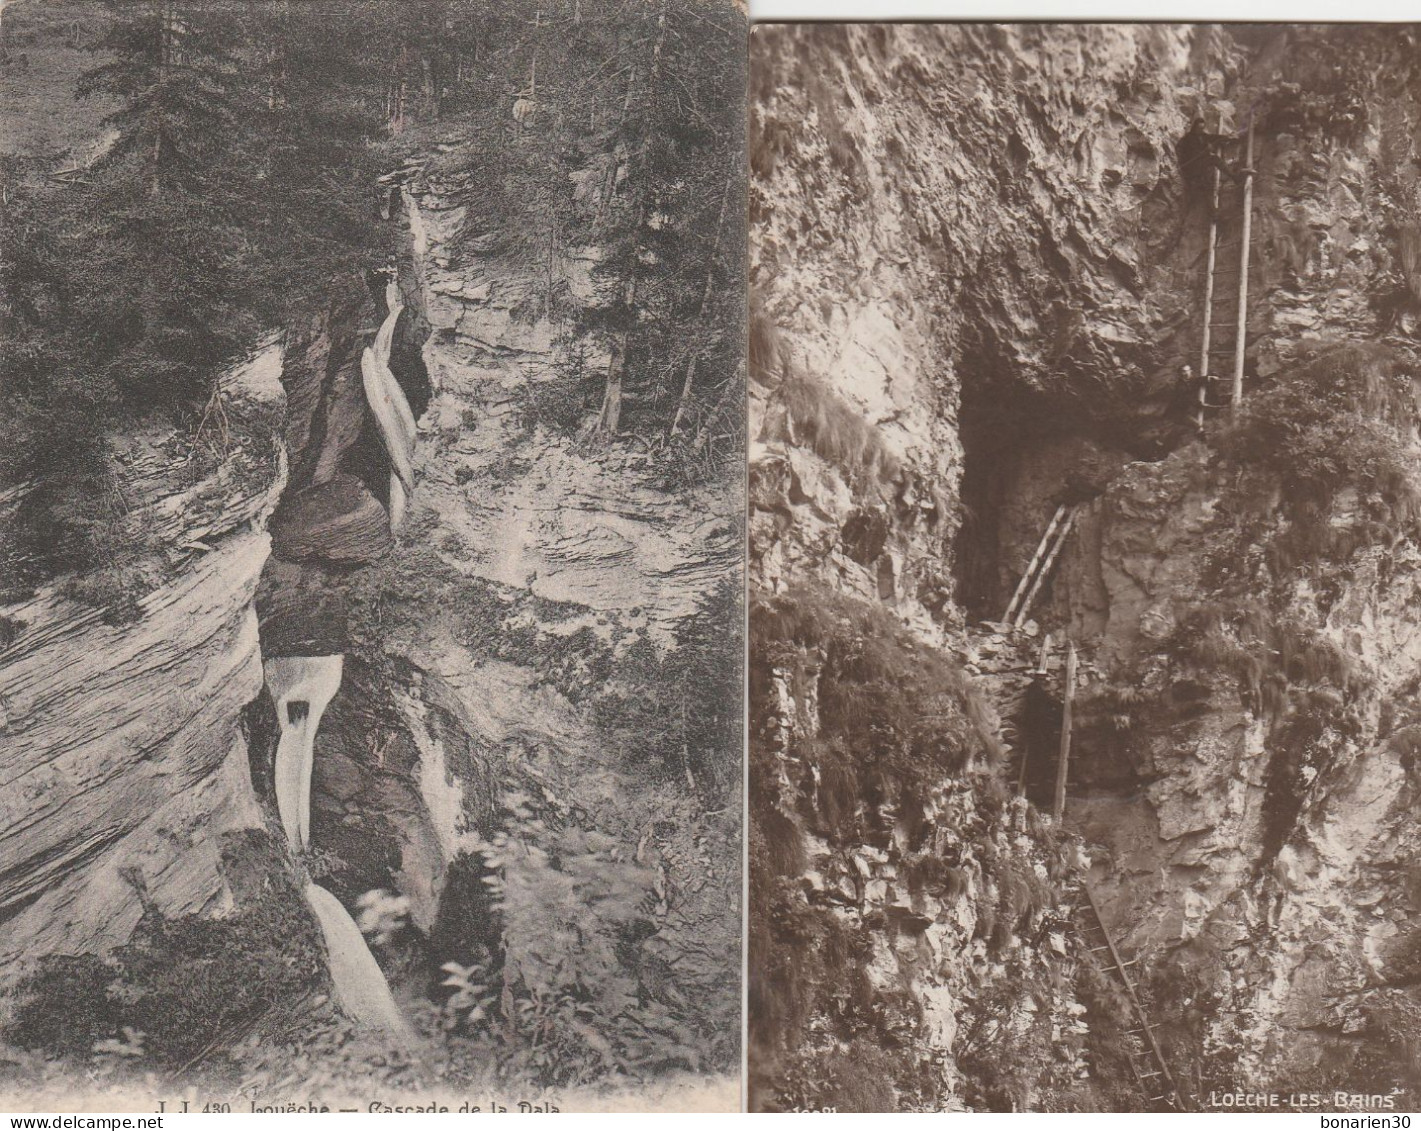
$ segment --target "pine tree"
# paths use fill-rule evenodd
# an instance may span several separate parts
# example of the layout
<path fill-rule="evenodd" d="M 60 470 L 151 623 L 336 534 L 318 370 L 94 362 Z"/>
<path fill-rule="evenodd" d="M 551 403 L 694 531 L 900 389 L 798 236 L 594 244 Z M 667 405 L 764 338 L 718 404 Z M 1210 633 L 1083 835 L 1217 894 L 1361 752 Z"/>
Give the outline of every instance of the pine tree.
<path fill-rule="evenodd" d="M 625 97 L 610 146 L 621 171 L 611 179 L 628 187 L 608 193 L 606 253 L 599 268 L 609 301 L 582 315 L 580 331 L 607 342 L 609 356 L 597 427 L 608 438 L 627 426 L 638 435 L 663 438 L 688 432 L 699 445 L 712 408 L 734 382 L 743 320 L 743 288 L 738 273 L 743 247 L 743 156 L 739 131 L 724 129 L 741 107 L 743 71 L 735 55 L 738 40 L 732 29 L 707 28 L 705 10 L 682 0 L 667 0 L 631 22 L 627 50 L 632 59 Z"/>
<path fill-rule="evenodd" d="M 172 0 L 156 0 L 145 4 L 109 3 L 116 17 L 113 30 L 98 46 L 113 55 L 113 59 L 82 76 L 79 95 L 106 94 L 120 99 L 121 107 L 103 121 L 119 133 L 107 160 L 132 162 L 140 170 L 152 196 L 158 197 L 175 185 L 190 189 L 201 182 L 215 151 L 237 122 L 232 93 L 235 60 L 231 52 L 233 22 L 217 7 Z"/>

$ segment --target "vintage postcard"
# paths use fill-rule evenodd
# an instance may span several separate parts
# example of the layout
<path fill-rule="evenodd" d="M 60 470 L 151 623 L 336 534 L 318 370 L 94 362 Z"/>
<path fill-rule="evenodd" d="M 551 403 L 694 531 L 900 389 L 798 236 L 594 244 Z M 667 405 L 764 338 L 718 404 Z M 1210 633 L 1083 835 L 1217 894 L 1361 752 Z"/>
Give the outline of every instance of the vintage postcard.
<path fill-rule="evenodd" d="M 1421 831 L 1421 714 L 1421 447 L 1417 441 L 1421 314 L 1421 28 L 1393 25 L 812 24 L 756 27 L 751 43 L 750 706 L 749 1103 L 752 1110 L 1410 1112 L 1421 1106 Z"/>
<path fill-rule="evenodd" d="M 0 14 L 0 785 L 0 1109 L 149 1111 L 715 1109 L 740 1107 L 746 22 L 741 8 L 714 0 L 549 0 L 537 6 L 478 0 L 10 0 Z"/>
<path fill-rule="evenodd" d="M 0 1108 L 35 1111 L 790 1111 L 1394 1113 L 1421 1104 L 1421 760 L 1421 49 L 1421 27 L 1396 24 L 774 24 L 753 30 L 733 0 L 411 0 L 9 0 L 0 14 Z"/>

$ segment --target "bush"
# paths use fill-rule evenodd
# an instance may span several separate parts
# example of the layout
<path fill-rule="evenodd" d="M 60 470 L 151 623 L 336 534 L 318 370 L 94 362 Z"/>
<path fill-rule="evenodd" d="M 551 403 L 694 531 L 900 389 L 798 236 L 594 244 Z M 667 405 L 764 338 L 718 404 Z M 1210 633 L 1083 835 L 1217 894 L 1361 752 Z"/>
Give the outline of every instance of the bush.
<path fill-rule="evenodd" d="M 864 973 L 870 956 L 886 945 L 904 948 L 895 920 L 870 903 L 842 910 L 804 875 L 808 846 L 818 844 L 816 866 L 870 844 L 887 853 L 916 910 L 931 896 L 952 905 L 975 889 L 976 931 L 1002 957 L 1058 898 L 1055 888 L 1036 873 L 1034 855 L 1002 831 L 1010 795 L 1001 780 L 1002 758 L 994 727 L 969 680 L 948 657 L 915 638 L 881 607 L 805 586 L 774 597 L 757 597 L 751 616 L 750 922 L 749 1006 L 752 1068 L 751 1101 L 754 1110 L 833 1107 L 850 1110 L 933 1108 L 943 1100 L 944 1063 L 921 1055 L 922 1009 L 909 991 L 876 987 Z M 1009 1107 L 1051 1071 L 1038 1026 L 999 1032 L 980 1015 L 995 1002 L 1018 1020 L 1031 1013 L 1024 1000 L 1050 994 L 1038 970 L 1015 970 L 996 996 L 963 1004 L 963 1024 L 982 1019 L 980 1065 L 958 1059 L 958 1068 L 987 1080 L 986 1062 L 1019 1054 L 1017 1093 L 976 1089 L 972 1102 Z M 1050 1008 L 1035 1013 L 1049 1033 Z M 947 828 L 958 847 L 943 848 Z M 1050 839 L 1028 826 L 1037 843 Z M 781 702 L 786 686 L 794 703 Z"/>
<path fill-rule="evenodd" d="M 564 824 L 567 813 L 516 791 L 503 797 L 507 815 L 503 828 L 479 846 L 491 910 L 503 927 L 497 953 L 485 952 L 468 965 L 446 964 L 446 985 L 456 991 L 445 1007 L 447 1027 L 467 1034 L 477 1048 L 544 1086 L 579 1086 L 610 1075 L 645 1079 L 673 1068 L 695 1072 L 724 1068 L 735 1052 L 735 1033 L 720 1030 L 705 1002 L 680 993 L 677 978 L 657 960 L 666 937 L 659 910 L 664 900 L 655 870 L 636 859 L 617 835 Z"/>
<path fill-rule="evenodd" d="M 258 845 L 236 845 L 225 859 L 254 852 L 271 864 L 269 889 L 226 918 L 214 919 L 192 914 L 171 920 L 150 908 L 128 942 L 107 956 L 47 956 L 18 989 L 19 1004 L 5 1035 L 18 1047 L 87 1058 L 99 1041 L 119 1038 L 127 1028 L 142 1036 L 142 1047 L 156 1064 L 187 1067 L 195 1058 L 217 1053 L 241 1040 L 273 1016 L 293 1016 L 326 979 L 320 932 L 295 885 L 281 872 L 279 857 Z"/>
<path fill-rule="evenodd" d="M 1395 354 L 1382 346 L 1349 344 L 1327 350 L 1245 403 L 1237 421 L 1227 426 L 1219 438 L 1219 451 L 1228 458 L 1273 472 L 1281 484 L 1284 502 L 1295 517 L 1320 515 L 1345 488 L 1355 489 L 1370 517 L 1408 523 L 1416 516 L 1421 489 L 1415 473 L 1416 457 L 1409 438 L 1421 417 L 1411 377 Z"/>
<path fill-rule="evenodd" d="M 797 698 L 807 698 L 806 680 L 814 679 L 822 690 L 818 698 L 819 736 L 800 745 L 796 752 L 803 767 L 799 814 L 820 835 L 878 841 L 888 833 L 881 814 L 919 811 L 940 783 L 969 770 L 994 772 L 1004 754 L 981 700 L 960 669 L 942 654 L 915 639 L 883 608 L 821 590 L 799 589 L 778 597 L 757 598 L 751 612 L 751 653 L 765 665 L 783 663 L 795 675 Z M 812 672 L 802 663 L 806 652 L 823 660 Z"/>
<path fill-rule="evenodd" d="M 861 413 L 817 379 L 796 369 L 783 378 L 778 394 L 798 432 L 797 438 L 822 458 L 837 467 L 856 483 L 881 483 L 893 481 L 901 472 L 901 462 L 885 443 L 879 430 L 867 422 Z"/>

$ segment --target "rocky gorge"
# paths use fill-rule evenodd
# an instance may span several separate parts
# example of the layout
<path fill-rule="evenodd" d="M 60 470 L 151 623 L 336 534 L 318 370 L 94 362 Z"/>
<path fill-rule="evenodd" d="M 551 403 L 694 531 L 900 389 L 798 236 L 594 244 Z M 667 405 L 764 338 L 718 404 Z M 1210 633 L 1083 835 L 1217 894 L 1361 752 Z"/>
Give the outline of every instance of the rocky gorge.
<path fill-rule="evenodd" d="M 97 1087 L 150 1089 L 155 1071 L 191 1076 L 204 1090 L 322 1088 L 335 1097 L 371 1084 L 453 1088 L 494 1081 L 542 1097 L 596 1087 L 690 1088 L 700 1104 L 734 1105 L 738 1043 L 740 812 L 737 694 L 743 529 L 739 461 L 701 453 L 697 473 L 674 472 L 634 434 L 580 427 L 568 372 L 606 369 L 609 357 L 569 328 L 604 307 L 610 287 L 594 274 L 624 218 L 590 178 L 636 173 L 609 129 L 545 187 L 571 237 L 530 260 L 485 198 L 489 152 L 510 128 L 494 113 L 431 113 L 429 93 L 390 127 L 380 181 L 366 186 L 386 260 L 329 281 L 322 300 L 222 370 L 204 411 L 176 422 L 157 411 L 106 435 L 121 554 L 96 567 L 45 571 L 8 540 L 0 658 L 0 767 L 10 788 L 1 826 L 5 1088 L 38 1086 L 68 1063 L 86 1063 Z M 4 489 L 6 532 L 32 527 L 44 484 L 24 481 Z M 519 120 L 520 159 L 544 176 L 533 131 Z M 700 384 L 735 380 L 706 351 Z M 724 241 L 728 261 L 696 270 L 736 272 L 737 240 Z M 569 26 L 600 29 L 602 19 L 568 7 Z M 697 423 L 685 444 L 712 439 Z"/>

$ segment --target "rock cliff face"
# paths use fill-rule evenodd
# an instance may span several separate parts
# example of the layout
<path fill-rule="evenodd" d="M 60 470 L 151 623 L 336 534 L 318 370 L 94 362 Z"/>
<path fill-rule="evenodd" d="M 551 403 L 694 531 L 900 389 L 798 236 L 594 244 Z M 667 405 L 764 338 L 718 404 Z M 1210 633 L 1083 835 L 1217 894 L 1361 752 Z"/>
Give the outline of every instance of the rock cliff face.
<path fill-rule="evenodd" d="M 343 589 L 352 667 L 317 744 L 315 841 L 335 848 L 349 892 L 387 886 L 409 900 L 411 919 L 442 958 L 466 962 L 506 954 L 499 976 L 515 995 L 561 992 L 580 963 L 592 963 L 614 994 L 635 992 L 649 1002 L 644 1031 L 673 1033 L 686 1016 L 684 1068 L 723 1067 L 733 1040 L 737 887 L 735 782 L 704 777 L 695 760 L 638 766 L 629 759 L 614 716 L 598 697 L 632 693 L 638 663 L 669 651 L 739 565 L 740 528 L 735 485 L 669 488 L 650 460 L 623 445 L 595 443 L 540 417 L 559 402 L 549 387 L 570 364 L 538 297 L 539 277 L 519 260 L 456 245 L 475 199 L 466 183 L 432 172 L 415 174 L 403 194 L 409 237 L 399 284 L 422 347 L 406 351 L 400 376 L 420 375 L 415 483 L 406 525 L 380 566 L 355 574 Z M 583 301 L 595 300 L 576 253 L 559 267 Z M 497 866 L 511 855 L 547 877 Z M 506 885 L 500 906 L 489 906 L 487 881 Z M 619 1021 L 599 1017 L 623 1056 Z"/>
<path fill-rule="evenodd" d="M 65 578 L 24 604 L 5 608 L 0 763 L 12 788 L 1 819 L 0 964 L 12 980 L 59 956 L 126 955 L 160 923 L 225 922 L 239 904 L 264 891 L 268 915 L 251 929 L 271 941 L 270 924 L 299 919 L 301 995 L 321 990 L 313 923 L 297 893 L 315 879 L 353 916 L 372 906 L 395 910 L 375 949 L 403 1007 L 425 1035 L 440 1030 L 447 961 L 486 981 L 487 999 L 463 1031 L 480 1072 L 498 1063 L 547 1087 L 687 1072 L 713 1081 L 732 1105 L 738 1052 L 740 840 L 737 707 L 742 521 L 737 475 L 678 486 L 634 443 L 576 433 L 560 406 L 571 348 L 538 302 L 539 268 L 463 239 L 478 192 L 466 179 L 420 170 L 417 156 L 390 220 L 397 251 L 390 274 L 334 282 L 327 309 L 225 376 L 202 453 L 173 432 L 116 442 L 130 518 L 150 553 L 117 569 Z M 418 423 L 405 515 L 392 532 L 392 467 L 362 386 L 361 357 L 384 322 L 392 372 Z M 290 812 L 301 833 L 283 838 L 277 811 L 278 704 L 297 728 L 315 718 L 309 821 Z M 272 674 L 323 665 L 341 673 L 336 694 L 314 714 L 310 690 L 263 684 L 262 661 Z M 670 712 L 701 712 L 708 694 L 723 721 L 686 743 L 668 744 Z M 580 248 L 559 265 L 580 302 L 599 301 L 586 270 L 598 249 Z M 348 959 L 357 936 L 318 887 L 322 922 L 340 921 Z M 428 147 L 468 142 L 454 121 Z"/>
<path fill-rule="evenodd" d="M 12 636 L 0 660 L 0 759 L 7 788 L 0 833 L 5 859 L 0 906 L 6 924 L 0 966 L 12 980 L 46 955 L 98 952 L 126 941 L 147 907 L 172 918 L 191 913 L 221 915 L 234 904 L 221 865 L 228 834 L 264 826 L 248 775 L 243 709 L 260 694 L 263 682 L 253 595 L 270 546 L 266 525 L 286 480 L 286 458 L 274 430 L 284 409 L 281 346 L 271 343 L 221 379 L 227 414 L 237 421 L 220 460 L 193 449 L 170 429 L 135 437 L 115 448 L 130 524 L 160 548 L 121 577 L 73 578 L 44 587 L 29 601 L 2 610 Z M 110 599 L 107 612 L 95 607 L 95 586 L 100 597 Z"/>
<path fill-rule="evenodd" d="M 661 749 L 636 700 L 665 694 L 655 683 L 721 592 L 732 627 L 742 530 L 735 480 L 677 488 L 643 451 L 568 428 L 566 374 L 576 363 L 543 300 L 550 270 L 467 236 L 481 221 L 474 182 L 431 158 L 411 161 L 393 218 L 401 234 L 393 302 L 401 302 L 390 362 L 418 421 L 405 521 L 391 534 L 383 463 L 367 416 L 347 406 L 355 358 L 386 303 L 354 292 L 301 336 L 301 351 L 285 371 L 295 483 L 274 520 L 275 551 L 258 599 L 266 656 L 344 654 L 346 673 L 315 737 L 311 837 L 333 890 L 349 909 L 378 890 L 408 917 L 387 958 L 406 974 L 405 993 L 425 997 L 442 961 L 480 969 L 507 1021 L 505 1055 L 542 1044 L 542 1012 L 593 994 L 592 1005 L 567 1020 L 547 1073 L 624 1071 L 651 1055 L 665 1068 L 727 1070 L 735 1049 L 738 801 L 726 751 Z M 587 270 L 597 248 L 575 248 L 551 267 L 578 303 L 600 301 Z M 451 124 L 430 148 L 445 154 L 469 141 Z M 270 761 L 270 725 L 255 763 Z"/>
<path fill-rule="evenodd" d="M 1039 961 L 1069 983 L 1065 995 L 1018 1008 L 1080 1029 L 1082 1079 L 1067 1087 L 1011 1070 L 1023 1048 L 1000 1048 L 996 1095 L 974 1080 L 972 1032 L 1001 982 L 962 943 L 896 952 L 897 980 L 918 1011 L 911 1055 L 942 1058 L 934 1101 L 974 1106 L 1139 1105 L 1127 1059 L 1102 1037 L 1116 1020 L 1088 962 L 1069 961 L 1083 879 L 1123 948 L 1140 956 L 1142 994 L 1185 1098 L 1238 1087 L 1376 1094 L 1416 1088 L 1412 849 L 1415 837 L 1408 701 L 1416 685 L 1411 479 L 1414 474 L 1418 73 L 1409 29 L 920 26 L 761 29 L 754 42 L 752 283 L 758 327 L 752 344 L 751 570 L 762 603 L 878 604 L 935 656 L 955 657 L 987 699 L 1032 803 L 1049 807 L 1060 718 L 1060 660 L 1033 678 L 1044 633 L 1071 635 L 1082 658 L 1066 830 L 1081 841 L 1055 849 L 1033 837 L 1055 893 L 997 942 L 1025 970 Z M 1256 149 L 1245 394 L 1261 407 L 1232 428 L 1212 416 L 1201 441 L 1193 425 L 1208 220 L 1206 193 L 1180 164 L 1179 146 L 1195 117 L 1245 124 L 1252 115 Z M 752 720 L 755 774 L 784 759 L 786 733 L 817 776 L 843 731 L 824 704 L 852 679 L 801 632 L 755 645 Z M 868 1030 L 821 1004 L 758 1031 L 775 1069 L 758 1082 L 762 1104 L 827 1103 L 811 1071 Z M 826 838 L 823 789 L 795 788 L 755 819 L 760 831 L 788 818 L 805 840 L 762 890 L 816 909 L 828 860 L 862 852 L 862 836 L 837 819 Z M 1015 637 L 996 623 L 1055 508 L 1081 504 L 1055 578 Z M 869 939 L 896 939 L 893 884 L 829 903 L 840 925 L 866 925 Z M 920 936 L 997 907 L 991 886 L 974 880 Z M 972 774 L 942 772 L 939 787 L 957 790 Z M 994 836 L 992 820 L 970 838 L 981 850 Z M 838 622 L 863 646 L 855 612 Z M 955 1029 L 939 1021 L 947 984 Z M 914 1102 L 903 1077 L 888 1102 Z M 822 674 L 807 684 L 789 676 L 806 665 Z M 904 869 L 902 845 L 878 868 Z M 1347 420 L 1322 443 L 1322 419 Z M 1238 206 L 1226 180 L 1223 212 Z M 858 805 L 878 804 L 862 782 Z"/>
<path fill-rule="evenodd" d="M 462 255 L 452 247 L 471 207 L 465 186 L 429 178 L 408 195 L 413 273 L 408 283 L 431 333 L 423 352 L 433 395 L 424 425 L 422 479 L 442 502 L 440 557 L 462 572 L 554 602 L 575 602 L 595 613 L 664 634 L 694 611 L 698 598 L 735 567 L 740 550 L 735 492 L 724 486 L 669 494 L 651 459 L 633 450 L 607 452 L 559 435 L 548 415 L 557 411 L 558 397 L 550 385 L 571 363 L 542 302 L 548 284 L 510 257 L 491 254 Z M 558 268 L 576 301 L 595 302 L 588 270 L 599 250 L 573 249 Z M 626 607 L 631 592 L 640 608 Z"/>

